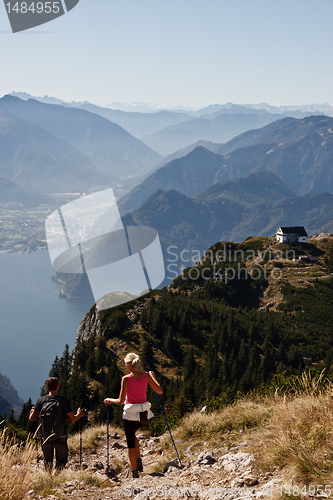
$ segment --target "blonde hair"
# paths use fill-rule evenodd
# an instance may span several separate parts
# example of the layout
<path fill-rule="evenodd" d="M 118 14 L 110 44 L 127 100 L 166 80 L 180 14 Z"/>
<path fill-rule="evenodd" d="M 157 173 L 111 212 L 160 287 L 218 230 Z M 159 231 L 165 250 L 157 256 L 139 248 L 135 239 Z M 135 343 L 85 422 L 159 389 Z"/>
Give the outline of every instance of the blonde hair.
<path fill-rule="evenodd" d="M 137 365 L 137 367 L 140 363 L 140 359 L 138 355 L 134 353 L 128 353 L 124 359 L 125 364 L 129 364 L 132 366 Z"/>

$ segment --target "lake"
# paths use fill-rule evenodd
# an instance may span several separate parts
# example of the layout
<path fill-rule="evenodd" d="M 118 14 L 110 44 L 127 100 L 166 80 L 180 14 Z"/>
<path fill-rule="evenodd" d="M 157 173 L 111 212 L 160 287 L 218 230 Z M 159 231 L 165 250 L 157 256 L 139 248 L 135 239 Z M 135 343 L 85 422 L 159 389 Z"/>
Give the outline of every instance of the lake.
<path fill-rule="evenodd" d="M 63 353 L 66 343 L 73 349 L 77 330 L 81 321 L 94 303 L 87 300 L 72 301 L 59 297 L 60 284 L 50 279 L 54 272 L 50 262 L 48 251 L 43 250 L 27 254 L 14 253 L 0 254 L 0 371 L 9 378 L 21 397 L 26 401 L 31 397 L 34 403 L 39 396 L 41 388 L 48 377 L 48 374 L 56 355 L 60 357 Z"/>

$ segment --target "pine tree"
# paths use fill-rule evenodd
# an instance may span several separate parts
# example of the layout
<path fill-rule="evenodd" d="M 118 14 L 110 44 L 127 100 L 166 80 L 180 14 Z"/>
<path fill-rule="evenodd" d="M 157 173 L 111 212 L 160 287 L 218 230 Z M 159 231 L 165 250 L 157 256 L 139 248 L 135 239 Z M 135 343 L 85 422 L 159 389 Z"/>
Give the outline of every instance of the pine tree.
<path fill-rule="evenodd" d="M 143 366 L 148 370 L 153 370 L 155 365 L 153 349 L 152 348 L 152 341 L 150 337 L 148 337 L 143 340 L 140 352 L 141 362 L 142 366 Z"/>

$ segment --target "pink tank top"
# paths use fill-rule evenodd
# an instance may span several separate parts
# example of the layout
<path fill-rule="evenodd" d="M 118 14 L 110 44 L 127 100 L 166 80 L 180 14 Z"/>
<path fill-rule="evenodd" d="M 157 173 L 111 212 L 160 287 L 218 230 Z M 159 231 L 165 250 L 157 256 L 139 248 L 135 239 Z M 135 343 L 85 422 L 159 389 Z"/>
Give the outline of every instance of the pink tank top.
<path fill-rule="evenodd" d="M 146 393 L 147 385 L 147 379 L 146 374 L 144 371 L 142 377 L 139 379 L 134 379 L 130 374 L 126 376 L 128 379 L 128 385 L 126 397 L 126 403 L 133 404 L 139 404 L 143 403 L 147 401 Z"/>

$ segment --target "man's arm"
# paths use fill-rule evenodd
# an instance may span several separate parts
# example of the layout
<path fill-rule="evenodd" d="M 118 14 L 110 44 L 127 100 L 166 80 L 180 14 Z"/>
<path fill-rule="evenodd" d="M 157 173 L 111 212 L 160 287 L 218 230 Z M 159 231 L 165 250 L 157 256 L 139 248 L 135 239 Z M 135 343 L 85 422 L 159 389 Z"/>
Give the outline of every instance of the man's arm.
<path fill-rule="evenodd" d="M 39 412 L 35 410 L 34 406 L 30 411 L 29 418 L 30 421 L 34 422 L 37 418 L 39 414 Z"/>
<path fill-rule="evenodd" d="M 70 412 L 66 414 L 68 419 L 71 423 L 74 423 L 78 421 L 84 414 L 84 410 L 79 408 L 77 411 L 76 415 L 73 414 L 73 412 Z"/>

